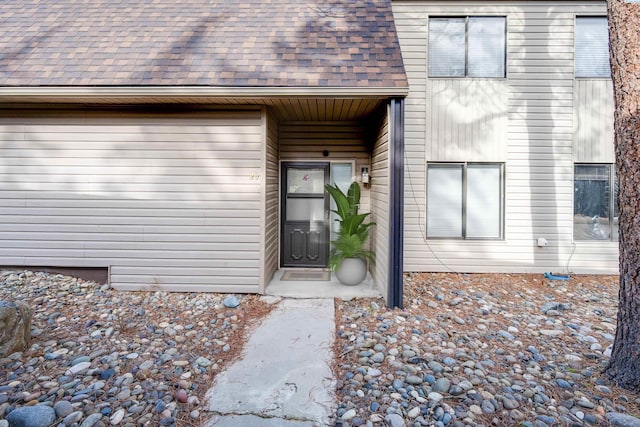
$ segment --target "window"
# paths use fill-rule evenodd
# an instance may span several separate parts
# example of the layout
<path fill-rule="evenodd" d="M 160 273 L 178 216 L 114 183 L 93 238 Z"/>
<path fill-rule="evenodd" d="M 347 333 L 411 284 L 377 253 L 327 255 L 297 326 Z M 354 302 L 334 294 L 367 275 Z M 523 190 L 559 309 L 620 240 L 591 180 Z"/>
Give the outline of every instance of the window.
<path fill-rule="evenodd" d="M 506 39 L 506 19 L 502 17 L 461 17 L 441 18 L 429 18 L 428 52 L 429 56 L 428 77 L 505 77 Z"/>
<path fill-rule="evenodd" d="M 435 163 L 427 165 L 427 238 L 502 239 L 503 219 L 503 164 L 467 163 Z"/>
<path fill-rule="evenodd" d="M 610 78 L 609 50 L 608 29 L 606 17 L 577 17 L 575 28 L 575 76 L 585 78 Z"/>
<path fill-rule="evenodd" d="M 609 164 L 576 164 L 574 172 L 574 240 L 618 240 L 618 212 L 617 201 L 618 185 L 613 165 Z"/>
<path fill-rule="evenodd" d="M 346 194 L 353 180 L 353 163 L 331 163 L 331 183 L 337 185 Z M 330 200 L 330 210 L 331 208 L 330 218 L 331 240 L 335 240 L 337 238 L 337 234 L 339 230 L 339 222 L 337 222 L 338 216 L 334 211 L 337 207 L 332 197 Z"/>

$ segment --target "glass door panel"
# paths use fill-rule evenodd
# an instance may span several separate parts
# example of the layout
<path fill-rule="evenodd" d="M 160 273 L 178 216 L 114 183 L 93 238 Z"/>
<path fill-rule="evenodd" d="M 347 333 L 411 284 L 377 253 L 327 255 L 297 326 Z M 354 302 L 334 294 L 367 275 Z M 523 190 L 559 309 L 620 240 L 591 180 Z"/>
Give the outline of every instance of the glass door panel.
<path fill-rule="evenodd" d="M 283 162 L 282 167 L 282 181 L 281 210 L 282 214 L 281 237 L 281 265 L 285 267 L 327 267 L 329 248 L 329 229 L 328 222 L 329 200 L 324 188 L 329 181 L 329 163 L 305 163 Z"/>

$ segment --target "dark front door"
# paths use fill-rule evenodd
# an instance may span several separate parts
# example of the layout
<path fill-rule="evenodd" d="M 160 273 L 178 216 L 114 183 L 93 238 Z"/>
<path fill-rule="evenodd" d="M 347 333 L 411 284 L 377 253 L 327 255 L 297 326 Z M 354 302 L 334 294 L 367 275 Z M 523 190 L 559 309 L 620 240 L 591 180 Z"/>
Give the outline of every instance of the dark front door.
<path fill-rule="evenodd" d="M 282 164 L 281 178 L 282 186 L 281 194 L 282 200 L 281 215 L 282 219 L 281 232 L 281 263 L 283 267 L 327 267 L 329 248 L 329 226 L 328 222 L 329 200 L 325 193 L 324 186 L 329 183 L 329 163 L 298 163 L 288 162 Z"/>

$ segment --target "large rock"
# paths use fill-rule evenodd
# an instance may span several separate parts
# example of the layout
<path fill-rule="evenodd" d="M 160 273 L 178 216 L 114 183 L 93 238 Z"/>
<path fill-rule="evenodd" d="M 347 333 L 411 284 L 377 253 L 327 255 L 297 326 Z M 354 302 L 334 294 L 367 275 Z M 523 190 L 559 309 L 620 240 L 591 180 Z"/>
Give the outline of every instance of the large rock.
<path fill-rule="evenodd" d="M 10 427 L 47 427 L 52 425 L 56 419 L 56 415 L 54 409 L 45 405 L 35 405 L 35 406 L 16 408 L 7 415 L 6 419 L 9 423 Z"/>
<path fill-rule="evenodd" d="M 640 419 L 627 414 L 618 413 L 614 412 L 610 412 L 605 415 L 607 419 L 611 424 L 612 426 L 621 427 L 640 427 Z"/>
<path fill-rule="evenodd" d="M 21 301 L 12 302 L 8 301 L 0 301 L 0 357 L 5 357 L 15 352 L 23 351 L 29 347 L 31 338 L 31 311 L 28 305 Z"/>

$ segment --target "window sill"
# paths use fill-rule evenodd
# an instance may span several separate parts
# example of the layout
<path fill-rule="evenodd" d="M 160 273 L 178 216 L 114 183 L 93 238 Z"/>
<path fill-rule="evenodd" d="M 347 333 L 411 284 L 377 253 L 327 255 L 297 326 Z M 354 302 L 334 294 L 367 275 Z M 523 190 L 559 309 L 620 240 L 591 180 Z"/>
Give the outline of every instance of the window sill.
<path fill-rule="evenodd" d="M 503 80 L 505 81 L 509 79 L 506 77 L 481 77 L 459 76 L 440 76 L 434 77 L 428 76 L 429 81 L 430 80 L 500 80 L 498 81 Z"/>

